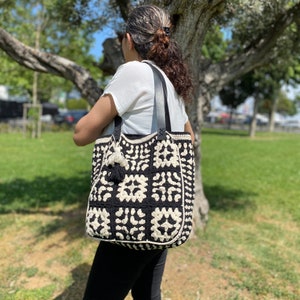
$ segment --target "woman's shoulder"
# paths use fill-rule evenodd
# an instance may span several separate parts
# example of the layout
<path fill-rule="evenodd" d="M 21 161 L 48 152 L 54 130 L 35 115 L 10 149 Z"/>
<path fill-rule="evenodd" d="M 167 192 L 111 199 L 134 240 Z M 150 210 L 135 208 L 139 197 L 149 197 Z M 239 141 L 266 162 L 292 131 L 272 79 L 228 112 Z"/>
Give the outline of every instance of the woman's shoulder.
<path fill-rule="evenodd" d="M 120 66 L 118 69 L 120 71 L 129 71 L 131 70 L 136 72 L 137 71 L 145 71 L 150 70 L 146 63 L 139 61 L 129 61 L 131 62 L 127 62 L 121 65 Z"/>
<path fill-rule="evenodd" d="M 143 83 L 147 81 L 151 81 L 152 72 L 149 66 L 145 63 L 137 61 L 131 61 L 123 64 L 119 66 L 114 76 L 115 81 L 116 80 L 120 80 L 125 81 L 129 84 L 138 84 Z"/>

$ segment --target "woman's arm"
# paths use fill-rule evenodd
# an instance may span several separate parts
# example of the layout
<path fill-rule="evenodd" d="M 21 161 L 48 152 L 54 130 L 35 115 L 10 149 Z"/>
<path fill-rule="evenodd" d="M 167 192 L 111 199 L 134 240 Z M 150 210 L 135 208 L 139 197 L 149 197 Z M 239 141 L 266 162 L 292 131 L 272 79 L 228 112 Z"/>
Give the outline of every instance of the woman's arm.
<path fill-rule="evenodd" d="M 186 132 L 190 133 L 192 142 L 194 144 L 195 137 L 194 134 L 192 127 L 190 123 L 190 121 L 187 121 L 184 127 L 185 132 Z"/>
<path fill-rule="evenodd" d="M 80 119 L 76 125 L 73 137 L 75 144 L 79 146 L 83 146 L 93 142 L 98 138 L 99 138 L 106 126 L 109 125 L 117 114 L 117 112 L 112 96 L 108 94 L 101 97 L 96 103 L 89 113 Z"/>

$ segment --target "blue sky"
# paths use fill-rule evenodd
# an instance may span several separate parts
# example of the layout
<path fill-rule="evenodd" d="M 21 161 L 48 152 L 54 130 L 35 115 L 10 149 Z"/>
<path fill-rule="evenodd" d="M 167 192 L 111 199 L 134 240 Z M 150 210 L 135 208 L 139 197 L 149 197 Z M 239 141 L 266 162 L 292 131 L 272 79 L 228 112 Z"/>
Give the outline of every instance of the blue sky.
<path fill-rule="evenodd" d="M 108 38 L 110 38 L 116 36 L 114 31 L 112 28 L 106 27 L 108 28 L 105 28 L 101 31 L 98 32 L 94 34 L 95 40 L 94 44 L 91 49 L 90 52 L 97 60 L 101 57 L 103 49 L 102 45 L 104 41 Z"/>

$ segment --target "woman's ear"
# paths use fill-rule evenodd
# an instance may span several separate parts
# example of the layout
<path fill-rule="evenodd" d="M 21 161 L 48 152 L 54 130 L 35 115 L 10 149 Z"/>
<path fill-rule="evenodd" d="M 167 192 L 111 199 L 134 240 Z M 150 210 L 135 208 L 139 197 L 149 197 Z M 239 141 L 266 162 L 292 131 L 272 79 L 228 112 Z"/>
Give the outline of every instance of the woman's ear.
<path fill-rule="evenodd" d="M 125 37 L 127 41 L 129 49 L 131 50 L 134 49 L 134 45 L 131 35 L 129 33 L 125 33 Z"/>

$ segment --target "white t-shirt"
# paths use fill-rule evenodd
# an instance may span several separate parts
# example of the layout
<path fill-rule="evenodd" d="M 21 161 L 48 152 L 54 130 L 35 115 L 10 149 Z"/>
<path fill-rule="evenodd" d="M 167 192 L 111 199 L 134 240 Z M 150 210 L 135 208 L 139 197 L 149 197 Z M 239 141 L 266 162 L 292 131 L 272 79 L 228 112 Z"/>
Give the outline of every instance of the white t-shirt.
<path fill-rule="evenodd" d="M 154 116 L 154 81 L 153 72 L 150 66 L 145 63 L 137 61 L 132 61 L 121 65 L 117 70 L 115 74 L 106 87 L 102 95 L 110 94 L 114 101 L 118 114 L 123 119 L 122 132 L 129 134 L 148 134 L 156 131 L 157 127 Z M 172 84 L 165 74 L 161 71 L 165 79 L 167 88 L 168 99 L 168 103 L 171 125 L 171 130 L 175 132 L 184 132 L 184 126 L 188 119 L 183 102 L 176 92 Z M 112 122 L 105 130 L 103 135 L 110 134 L 112 133 L 114 124 Z"/>

